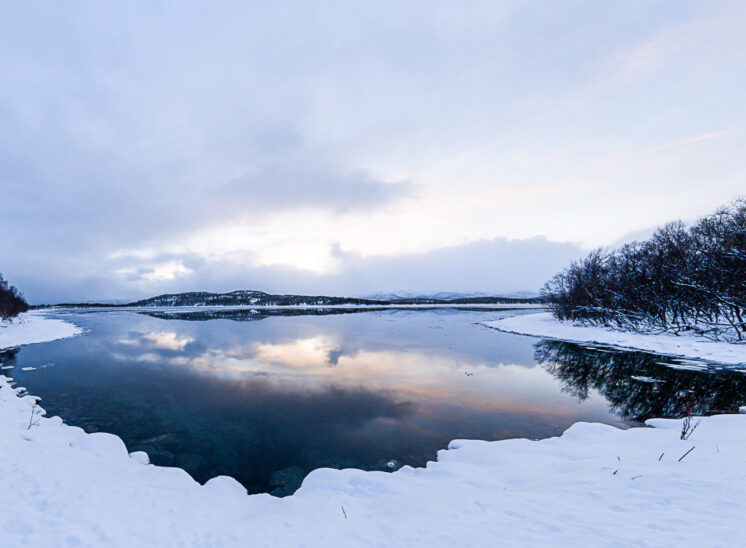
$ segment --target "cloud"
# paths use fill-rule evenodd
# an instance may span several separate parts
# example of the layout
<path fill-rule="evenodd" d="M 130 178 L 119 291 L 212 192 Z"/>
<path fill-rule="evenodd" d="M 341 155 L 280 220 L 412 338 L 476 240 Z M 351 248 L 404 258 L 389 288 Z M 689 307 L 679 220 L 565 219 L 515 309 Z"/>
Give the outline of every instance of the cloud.
<path fill-rule="evenodd" d="M 455 5 L 411 3 L 375 5 L 285 3 L 267 8 L 247 2 L 219 4 L 49 4 L 40 9 L 24 2 L 8 7 L 0 23 L 0 73 L 13 76 L 0 80 L 0 269 L 34 301 L 140 297 L 166 290 L 259 288 L 274 291 L 358 293 L 404 289 L 502 291 L 533 289 L 581 250 L 576 246 L 548 241 L 580 241 L 599 246 L 630 230 L 702 213 L 741 190 L 744 113 L 741 95 L 744 6 L 687 4 L 676 10 L 657 4 L 500 5 L 477 1 Z"/>
<path fill-rule="evenodd" d="M 133 300 L 162 293 L 199 290 L 225 292 L 240 289 L 255 289 L 269 292 L 341 295 L 367 295 L 382 292 L 408 291 L 434 293 L 439 291 L 505 293 L 524 291 L 538 291 L 545 281 L 572 261 L 584 255 L 587 251 L 577 244 L 552 242 L 542 237 L 524 240 L 500 238 L 484 240 L 417 253 L 394 256 L 377 255 L 365 256 L 357 252 L 346 251 L 337 243 L 331 243 L 328 249 L 336 268 L 325 272 L 309 271 L 285 265 L 261 265 L 249 251 L 213 260 L 195 259 L 192 254 L 162 254 L 144 260 L 131 256 L 118 257 L 102 264 L 97 274 L 82 276 L 77 272 L 58 269 L 39 271 L 21 271 L 11 280 L 23 289 L 34 303 L 78 300 L 115 299 Z M 127 268 L 121 267 L 128 264 L 137 265 Z"/>
<path fill-rule="evenodd" d="M 211 197 L 213 211 L 219 215 L 242 215 L 255 216 L 271 211 L 313 208 L 343 213 L 361 209 L 375 209 L 412 195 L 414 189 L 412 183 L 399 181 L 389 182 L 381 181 L 365 171 L 346 168 L 331 161 L 322 154 L 303 146 L 298 135 L 287 132 L 281 132 L 257 137 L 245 171 L 216 189 Z"/>
<path fill-rule="evenodd" d="M 576 244 L 552 242 L 543 237 L 527 239 L 510 239 L 504 238 L 486 239 L 398 257 L 376 256 L 366 257 L 356 253 L 346 253 L 336 246 L 335 254 L 341 258 L 342 284 L 352 293 L 405 290 L 434 293 L 439 291 L 508 293 L 519 291 L 537 291 L 555 273 L 563 268 L 568 263 L 584 254 L 585 250 Z"/>
<path fill-rule="evenodd" d="M 217 191 L 218 200 L 216 205 L 223 211 L 227 209 L 232 212 L 251 212 L 253 207 L 266 208 L 273 210 L 305 208 L 331 209 L 339 213 L 344 213 L 354 209 L 376 208 L 410 195 L 413 187 L 409 184 L 401 182 L 385 183 L 377 180 L 364 172 L 348 173 L 336 172 L 334 168 L 297 163 L 292 165 L 258 166 L 240 177 L 225 185 Z"/>

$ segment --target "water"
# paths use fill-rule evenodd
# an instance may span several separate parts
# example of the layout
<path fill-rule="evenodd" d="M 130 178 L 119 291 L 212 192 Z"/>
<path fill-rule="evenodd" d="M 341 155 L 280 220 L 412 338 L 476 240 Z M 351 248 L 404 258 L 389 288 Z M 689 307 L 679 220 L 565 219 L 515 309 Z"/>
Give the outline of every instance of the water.
<path fill-rule="evenodd" d="M 200 482 L 221 474 L 234 476 L 252 492 L 293 493 L 307 472 L 320 467 L 392 470 L 404 465 L 422 466 L 455 438 L 496 440 L 513 437 L 541 438 L 556 435 L 575 421 L 598 421 L 622 427 L 655 416 L 680 416 L 688 410 L 733 412 L 746 398 L 746 376 L 705 364 L 680 370 L 661 364 L 678 362 L 644 353 L 611 351 L 502 333 L 477 324 L 513 312 L 420 310 L 304 315 L 267 315 L 241 311 L 218 316 L 204 312 L 191 314 L 81 311 L 59 313 L 89 331 L 84 336 L 2 352 L 3 372 L 41 398 L 45 410 L 89 431 L 107 431 L 121 436 L 130 451 L 146 450 L 155 464 L 181 466 Z"/>

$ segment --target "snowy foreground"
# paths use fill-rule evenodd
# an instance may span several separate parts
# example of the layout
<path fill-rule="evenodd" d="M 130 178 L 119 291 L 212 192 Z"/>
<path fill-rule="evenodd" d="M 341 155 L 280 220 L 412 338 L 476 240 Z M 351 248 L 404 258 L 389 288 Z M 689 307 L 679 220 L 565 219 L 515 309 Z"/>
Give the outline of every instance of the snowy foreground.
<path fill-rule="evenodd" d="M 180 469 L 150 466 L 144 453 L 129 454 L 119 437 L 102 433 L 87 434 L 79 428 L 64 425 L 60 417 L 44 418 L 33 396 L 18 397 L 21 389 L 11 387 L 6 376 L 0 378 L 0 498 L 4 502 L 0 520 L 2 546 L 631 546 L 742 546 L 746 528 L 742 519 L 746 501 L 746 414 L 705 417 L 687 441 L 680 440 L 681 421 L 653 420 L 650 427 L 621 430 L 598 424 L 576 423 L 560 437 L 539 441 L 519 439 L 496 442 L 456 441 L 425 469 L 404 468 L 393 473 L 321 469 L 310 473 L 297 493 L 281 500 L 267 495 L 248 496 L 237 481 L 221 476 L 201 486 Z"/>
<path fill-rule="evenodd" d="M 320 546 L 394 545 L 399 546 L 573 545 L 580 546 L 740 546 L 746 531 L 742 516 L 746 503 L 746 414 L 705 418 L 688 441 L 680 440 L 681 421 L 651 420 L 652 428 L 636 428 L 624 431 L 598 424 L 577 423 L 558 438 L 536 441 L 520 439 L 497 442 L 456 441 L 425 469 L 404 468 L 394 473 L 320 469 L 310 473 L 297 493 L 282 500 L 266 495 L 247 496 L 237 481 L 221 476 L 201 486 L 180 469 L 150 466 L 143 452 L 129 455 L 121 439 L 106 433 L 85 434 L 80 428 L 65 426 L 59 418 L 41 418 L 33 397 L 19 397 L 0 376 L 0 499 L 5 502 L 0 520 L 3 542 L 8 546 Z"/>
<path fill-rule="evenodd" d="M 487 322 L 483 325 L 504 331 L 518 334 L 583 343 L 596 343 L 626 349 L 632 349 L 692 359 L 699 359 L 732 365 L 746 365 L 746 344 L 734 344 L 722 342 L 714 342 L 694 335 L 647 334 L 619 331 L 603 327 L 575 325 L 571 322 L 557 320 L 548 312 L 515 316 Z"/>

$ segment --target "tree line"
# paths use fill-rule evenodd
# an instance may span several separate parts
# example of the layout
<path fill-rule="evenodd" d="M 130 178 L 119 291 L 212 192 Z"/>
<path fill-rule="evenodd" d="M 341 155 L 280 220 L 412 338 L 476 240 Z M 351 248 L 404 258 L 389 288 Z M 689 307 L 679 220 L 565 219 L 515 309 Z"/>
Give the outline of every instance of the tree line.
<path fill-rule="evenodd" d="M 679 220 L 660 228 L 646 241 L 629 243 L 614 251 L 595 250 L 582 260 L 573 263 L 544 286 L 542 293 L 556 318 L 643 332 L 695 333 L 711 339 L 733 342 L 746 342 L 746 199 L 741 198 L 688 226 Z"/>
<path fill-rule="evenodd" d="M 11 285 L 3 278 L 2 274 L 0 274 L 0 318 L 8 318 L 29 310 L 29 306 L 25 300 L 21 292 Z"/>

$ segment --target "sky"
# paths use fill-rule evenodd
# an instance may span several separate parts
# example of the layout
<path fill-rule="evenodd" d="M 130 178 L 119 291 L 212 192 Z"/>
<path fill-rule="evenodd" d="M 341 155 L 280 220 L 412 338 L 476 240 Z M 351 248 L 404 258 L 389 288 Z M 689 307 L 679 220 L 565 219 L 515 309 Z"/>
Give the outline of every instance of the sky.
<path fill-rule="evenodd" d="M 658 225 L 677 219 L 694 220 L 746 192 L 746 3 L 736 1 L 532 2 L 68 2 L 0 2 L 0 271 L 34 303 L 106 299 L 134 299 L 166 292 L 256 289 L 270 292 L 357 295 L 397 291 L 507 293 L 538 290 L 545 280 L 593 248 L 645 237 Z"/>

